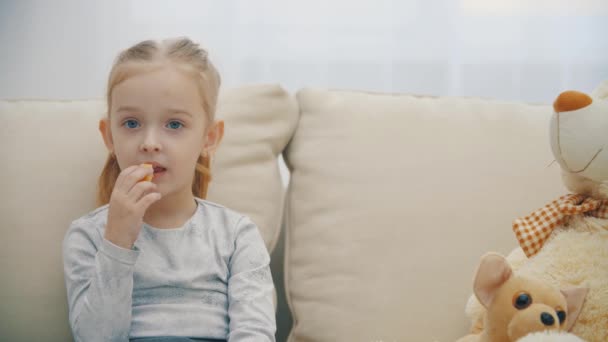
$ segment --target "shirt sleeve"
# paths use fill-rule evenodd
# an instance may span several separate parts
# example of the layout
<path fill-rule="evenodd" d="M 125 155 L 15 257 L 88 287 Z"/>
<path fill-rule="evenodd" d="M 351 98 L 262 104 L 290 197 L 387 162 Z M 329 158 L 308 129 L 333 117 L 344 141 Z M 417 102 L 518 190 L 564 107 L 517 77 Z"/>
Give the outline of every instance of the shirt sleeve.
<path fill-rule="evenodd" d="M 134 266 L 139 254 L 138 250 L 128 250 L 115 245 L 102 237 L 94 236 L 99 232 L 93 227 L 88 225 L 86 220 L 80 219 L 72 223 L 63 241 L 63 258 L 64 272 L 69 310 L 69 321 L 75 341 L 128 341 L 131 322 L 133 279 Z"/>
<path fill-rule="evenodd" d="M 228 341 L 253 341 L 257 342 L 264 341 L 275 341 L 276 324 L 273 299 L 274 293 L 274 287 L 269 264 L 270 258 L 263 240 L 256 225 L 247 217 L 243 217 L 237 222 L 235 240 L 235 248 L 230 260 L 230 276 L 228 281 L 229 319 L 229 330 Z"/>

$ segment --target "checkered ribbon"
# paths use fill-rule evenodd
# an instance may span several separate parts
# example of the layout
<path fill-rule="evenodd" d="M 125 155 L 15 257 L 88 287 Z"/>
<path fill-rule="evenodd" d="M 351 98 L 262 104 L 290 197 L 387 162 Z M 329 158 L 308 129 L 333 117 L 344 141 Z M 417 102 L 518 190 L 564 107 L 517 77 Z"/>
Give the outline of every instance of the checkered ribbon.
<path fill-rule="evenodd" d="M 526 256 L 530 257 L 536 254 L 542 247 L 551 234 L 555 227 L 562 224 L 565 218 L 569 216 L 580 214 L 602 218 L 608 218 L 608 200 L 598 200 L 584 195 L 570 194 L 561 197 L 542 208 L 523 218 L 516 219 L 513 224 L 513 230 L 520 245 Z"/>

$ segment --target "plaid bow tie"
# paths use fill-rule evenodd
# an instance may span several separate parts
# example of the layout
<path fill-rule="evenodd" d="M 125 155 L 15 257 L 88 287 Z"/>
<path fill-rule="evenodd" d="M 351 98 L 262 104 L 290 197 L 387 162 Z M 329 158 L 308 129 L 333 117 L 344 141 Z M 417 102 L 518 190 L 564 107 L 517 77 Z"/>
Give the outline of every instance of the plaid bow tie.
<path fill-rule="evenodd" d="M 513 230 L 520 245 L 527 257 L 531 257 L 537 253 L 542 247 L 551 234 L 555 227 L 562 224 L 566 217 L 579 214 L 583 214 L 600 218 L 608 218 L 608 200 L 597 200 L 584 195 L 570 194 L 561 197 L 542 208 L 523 218 L 516 219 L 513 224 Z"/>

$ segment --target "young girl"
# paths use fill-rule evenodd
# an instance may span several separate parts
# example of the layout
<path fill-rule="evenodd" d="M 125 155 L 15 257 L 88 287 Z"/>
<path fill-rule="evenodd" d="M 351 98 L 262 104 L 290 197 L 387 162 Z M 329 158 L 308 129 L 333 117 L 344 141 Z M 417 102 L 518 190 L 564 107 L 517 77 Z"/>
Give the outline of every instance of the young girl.
<path fill-rule="evenodd" d="M 274 341 L 275 325 L 273 298 L 273 283 L 269 267 L 269 256 L 257 227 L 249 218 L 222 206 L 204 200 L 210 178 L 209 160 L 223 137 L 223 122 L 214 118 L 220 82 L 220 77 L 204 51 L 187 38 L 160 42 L 144 41 L 120 53 L 110 73 L 107 91 L 108 114 L 100 121 L 99 129 L 109 152 L 98 186 L 99 208 L 72 222 L 64 238 L 63 255 L 71 328 L 76 341 Z"/>

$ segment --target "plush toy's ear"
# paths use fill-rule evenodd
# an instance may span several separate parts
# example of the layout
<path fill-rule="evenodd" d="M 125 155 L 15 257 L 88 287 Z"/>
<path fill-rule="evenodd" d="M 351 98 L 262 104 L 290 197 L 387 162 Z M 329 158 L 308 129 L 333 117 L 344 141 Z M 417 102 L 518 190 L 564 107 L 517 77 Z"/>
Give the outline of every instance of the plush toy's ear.
<path fill-rule="evenodd" d="M 580 313 L 586 296 L 588 292 L 588 288 L 576 288 L 572 288 L 562 289 L 561 292 L 565 296 L 567 304 L 567 313 L 566 322 L 563 328 L 567 331 L 570 331 Z"/>
<path fill-rule="evenodd" d="M 578 91 L 570 90 L 561 93 L 556 99 L 553 104 L 554 110 L 556 113 L 572 111 L 580 109 L 585 107 L 589 105 L 593 102 L 592 98 L 586 94 Z"/>
<path fill-rule="evenodd" d="M 591 96 L 594 97 L 601 99 L 608 99 L 608 80 L 604 80 L 591 94 Z"/>
<path fill-rule="evenodd" d="M 512 275 L 512 270 L 506 259 L 498 253 L 488 253 L 481 258 L 480 264 L 477 270 L 474 282 L 474 292 L 478 300 L 484 307 L 488 308 L 494 297 L 497 291 Z"/>

